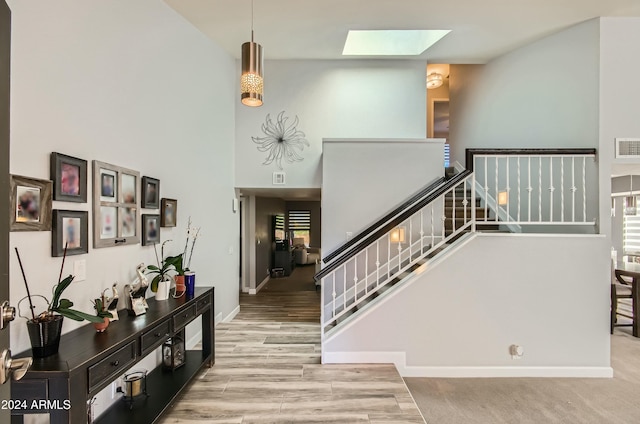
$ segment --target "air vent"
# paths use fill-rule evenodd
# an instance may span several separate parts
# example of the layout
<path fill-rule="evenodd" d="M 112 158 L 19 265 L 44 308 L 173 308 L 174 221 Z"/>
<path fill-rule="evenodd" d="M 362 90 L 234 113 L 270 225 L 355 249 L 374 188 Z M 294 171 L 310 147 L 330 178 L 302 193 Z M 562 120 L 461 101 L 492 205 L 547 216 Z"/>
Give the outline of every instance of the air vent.
<path fill-rule="evenodd" d="M 286 181 L 286 176 L 285 172 L 273 172 L 273 177 L 272 181 L 273 185 L 284 185 Z"/>
<path fill-rule="evenodd" d="M 616 158 L 640 158 L 640 138 L 616 138 L 615 141 L 616 148 L 615 155 Z"/>

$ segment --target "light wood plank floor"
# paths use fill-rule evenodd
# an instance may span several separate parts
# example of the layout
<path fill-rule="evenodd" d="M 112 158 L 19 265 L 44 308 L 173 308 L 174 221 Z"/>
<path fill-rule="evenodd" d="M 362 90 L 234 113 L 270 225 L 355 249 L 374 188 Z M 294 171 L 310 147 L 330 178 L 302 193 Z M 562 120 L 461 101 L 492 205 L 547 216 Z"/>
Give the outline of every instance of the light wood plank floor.
<path fill-rule="evenodd" d="M 193 382 L 163 418 L 161 423 L 243 423 L 425 423 L 402 379 L 393 365 L 320 365 L 319 291 L 275 292 L 263 289 L 255 296 L 241 295 L 240 301 L 241 311 L 232 322 L 219 324 L 216 328 L 216 364 L 210 369 L 205 369 L 198 379 Z"/>

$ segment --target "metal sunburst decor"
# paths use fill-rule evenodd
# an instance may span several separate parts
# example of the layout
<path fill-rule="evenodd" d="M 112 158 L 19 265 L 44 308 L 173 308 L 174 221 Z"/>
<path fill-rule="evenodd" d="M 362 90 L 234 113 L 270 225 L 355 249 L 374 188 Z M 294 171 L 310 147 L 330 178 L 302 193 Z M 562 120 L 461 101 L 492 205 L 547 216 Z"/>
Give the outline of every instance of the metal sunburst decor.
<path fill-rule="evenodd" d="M 305 145 L 309 147 L 309 143 L 305 138 L 305 134 L 297 129 L 299 121 L 297 115 L 291 124 L 287 124 L 289 117 L 284 116 L 284 110 L 277 115 L 275 122 L 271 119 L 270 114 L 267 114 L 265 121 L 261 127 L 264 137 L 252 137 L 253 142 L 258 145 L 257 149 L 262 152 L 270 152 L 263 164 L 268 165 L 275 162 L 279 169 L 282 170 L 282 160 L 284 159 L 289 163 L 303 160 L 299 153 L 303 150 Z"/>

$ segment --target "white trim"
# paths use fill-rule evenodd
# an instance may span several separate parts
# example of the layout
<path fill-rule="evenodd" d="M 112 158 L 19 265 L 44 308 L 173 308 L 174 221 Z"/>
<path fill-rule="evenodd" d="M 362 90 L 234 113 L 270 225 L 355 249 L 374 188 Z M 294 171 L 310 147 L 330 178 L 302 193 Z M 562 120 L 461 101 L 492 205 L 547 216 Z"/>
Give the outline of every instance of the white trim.
<path fill-rule="evenodd" d="M 186 349 L 189 350 L 191 349 L 199 343 L 202 339 L 202 330 L 199 330 L 199 331 L 186 341 L 185 344 Z"/>
<path fill-rule="evenodd" d="M 558 367 L 548 366 L 522 366 L 518 367 L 502 366 L 467 366 L 457 367 L 453 366 L 431 367 L 416 367 L 409 366 L 399 369 L 401 376 L 406 377 L 458 378 L 484 378 L 497 377 L 520 378 L 526 377 L 567 378 L 613 378 L 613 368 L 604 366 L 600 367 L 580 367 L 562 366 Z"/>
<path fill-rule="evenodd" d="M 223 319 L 217 320 L 222 317 L 220 316 L 223 314 L 219 313 L 216 317 L 216 322 L 215 320 L 216 325 L 220 323 L 220 322 L 224 322 L 226 323 L 232 321 L 240 311 L 240 306 L 239 304 L 236 308 Z"/>
<path fill-rule="evenodd" d="M 323 138 L 322 140 L 323 144 L 328 143 L 387 143 L 391 142 L 396 143 L 423 143 L 444 144 L 445 140 L 444 138 L 411 139 L 389 138 L 372 138 L 362 139 L 340 138 Z"/>
<path fill-rule="evenodd" d="M 606 366 L 597 367 L 579 366 L 575 367 L 569 366 L 520 366 L 516 367 L 512 366 L 406 366 L 406 352 L 331 352 L 323 353 L 322 364 L 355 363 L 393 363 L 402 377 L 460 378 L 521 377 L 532 377 L 609 378 L 613 378 L 613 368 Z"/>
<path fill-rule="evenodd" d="M 258 286 L 256 289 L 249 289 L 249 293 L 250 295 L 254 295 L 262 289 L 270 279 L 270 276 L 267 276 Z"/>

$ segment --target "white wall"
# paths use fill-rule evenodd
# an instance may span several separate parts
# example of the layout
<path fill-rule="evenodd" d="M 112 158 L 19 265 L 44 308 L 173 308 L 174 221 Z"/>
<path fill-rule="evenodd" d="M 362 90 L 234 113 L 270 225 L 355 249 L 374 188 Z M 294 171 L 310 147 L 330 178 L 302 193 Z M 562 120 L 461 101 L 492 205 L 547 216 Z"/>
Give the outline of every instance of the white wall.
<path fill-rule="evenodd" d="M 325 140 L 323 159 L 322 214 L 322 250 L 323 256 L 328 254 L 346 241 L 346 232 L 351 232 L 355 235 L 435 179 L 444 176 L 444 153 L 442 139 L 424 140 Z"/>
<path fill-rule="evenodd" d="M 282 163 L 287 176 L 287 187 L 320 187 L 322 179 L 321 168 L 322 138 L 424 138 L 426 134 L 425 63 L 420 61 L 403 61 L 341 60 L 337 61 L 266 61 L 265 66 L 265 89 L 264 106 L 257 108 L 248 108 L 236 102 L 236 187 L 272 187 L 272 172 L 278 171 L 276 164 L 262 165 L 268 153 L 259 152 L 250 137 L 264 136 L 260 128 L 268 113 L 274 121 L 281 110 L 290 118 L 288 123 L 292 123 L 296 115 L 299 119 L 298 130 L 303 131 L 310 145 L 302 151 L 303 162 Z"/>
<path fill-rule="evenodd" d="M 480 69 L 473 85 L 465 85 L 452 77 L 450 83 L 451 107 L 455 107 L 456 115 L 451 117 L 452 158 L 464 163 L 464 148 L 537 147 L 561 148 L 578 147 L 598 147 L 599 20 L 590 20 L 549 36 L 511 52 L 491 61 Z M 463 105 L 453 103 L 462 98 Z"/>
<path fill-rule="evenodd" d="M 624 170 L 626 174 L 640 174 L 640 160 L 614 159 L 615 138 L 621 137 L 640 138 L 640 122 L 638 118 L 637 100 L 640 96 L 640 81 L 634 69 L 640 68 L 640 18 L 600 18 L 600 140 L 599 151 L 601 196 L 603 200 L 600 204 L 601 210 L 603 233 L 609 234 L 611 221 L 607 219 L 610 208 L 609 197 L 612 165 L 619 171 Z"/>
<path fill-rule="evenodd" d="M 191 216 L 195 226 L 202 227 L 191 265 L 197 274 L 197 285 L 215 285 L 216 312 L 226 316 L 238 306 L 238 215 L 232 212 L 234 147 L 234 104 L 237 94 L 235 61 L 165 4 L 156 0 L 93 2 L 78 0 L 30 3 L 12 0 L 13 26 L 11 146 L 10 172 L 48 180 L 50 152 L 55 151 L 89 160 L 98 160 L 129 168 L 161 180 L 161 196 L 178 199 L 178 227 L 161 231 L 162 240 L 172 239 L 169 249 L 172 254 L 181 252 L 185 241 L 187 217 Z M 87 262 L 87 281 L 74 283 L 65 294 L 82 310 L 93 311 L 90 301 L 117 280 L 121 287 L 133 279 L 136 264 L 155 262 L 153 247 L 137 245 L 93 250 L 90 229 L 89 254 L 67 258 L 64 274 L 72 273 L 74 261 L 81 259 Z M 9 245 L 19 248 L 32 293 L 49 296 L 58 276 L 61 258 L 51 258 L 51 232 L 12 232 Z M 11 303 L 15 305 L 26 293 L 16 258 L 12 253 L 10 265 Z M 16 353 L 30 347 L 23 319 L 13 322 L 11 347 Z M 54 202 L 54 209 L 91 210 L 90 202 L 85 204 Z M 66 320 L 62 331 L 67 332 L 81 324 Z"/>
<path fill-rule="evenodd" d="M 361 318 L 353 321 L 324 343 L 323 362 L 394 362 L 404 376 L 610 376 L 609 356 L 609 286 L 608 255 L 599 254 L 607 244 L 604 236 L 479 234 L 452 254 L 423 270 L 409 283 L 391 291 L 385 301 L 363 312 Z M 524 347 L 523 359 L 513 360 L 508 352 L 511 343 Z"/>

